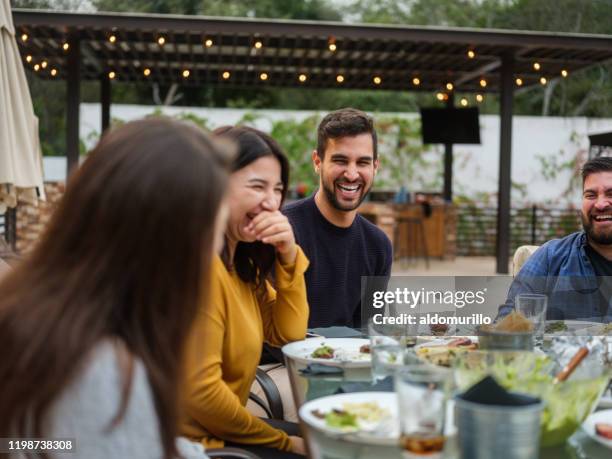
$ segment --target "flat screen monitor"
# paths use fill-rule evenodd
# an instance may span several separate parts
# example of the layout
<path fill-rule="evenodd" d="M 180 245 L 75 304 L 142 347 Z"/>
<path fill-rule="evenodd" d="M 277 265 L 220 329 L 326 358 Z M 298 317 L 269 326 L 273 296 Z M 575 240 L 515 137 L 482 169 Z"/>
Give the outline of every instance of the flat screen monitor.
<path fill-rule="evenodd" d="M 422 139 L 424 144 L 480 144 L 479 115 L 478 107 L 471 107 L 469 108 L 421 108 L 422 134 Z"/>

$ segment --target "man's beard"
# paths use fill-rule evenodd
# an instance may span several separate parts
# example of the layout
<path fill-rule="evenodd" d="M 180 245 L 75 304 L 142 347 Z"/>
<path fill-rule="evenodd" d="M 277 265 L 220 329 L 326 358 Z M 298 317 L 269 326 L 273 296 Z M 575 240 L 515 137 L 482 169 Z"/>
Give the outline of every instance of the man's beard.
<path fill-rule="evenodd" d="M 584 212 L 581 212 L 581 218 L 584 231 L 587 235 L 588 239 L 598 244 L 607 245 L 612 245 L 612 230 L 606 232 L 602 232 L 598 233 L 595 229 L 590 216 L 585 215 Z"/>
<path fill-rule="evenodd" d="M 323 185 L 323 190 L 328 201 L 334 208 L 340 211 L 352 211 L 358 208 L 365 198 L 369 192 L 371 187 L 366 189 L 363 183 L 361 193 L 358 200 L 357 200 L 356 204 L 348 205 L 343 205 L 336 197 L 335 192 L 336 180 L 333 183 L 333 188 L 330 189 L 324 182 Z"/>

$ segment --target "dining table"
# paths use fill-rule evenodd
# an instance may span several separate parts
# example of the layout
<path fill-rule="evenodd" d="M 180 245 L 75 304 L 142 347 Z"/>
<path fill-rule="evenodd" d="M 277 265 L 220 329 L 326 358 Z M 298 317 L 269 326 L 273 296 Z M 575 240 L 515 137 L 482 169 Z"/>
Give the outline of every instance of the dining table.
<path fill-rule="evenodd" d="M 294 401 L 298 410 L 306 402 L 335 394 L 349 392 L 380 391 L 381 383 L 373 385 L 371 367 L 345 368 L 341 374 L 303 374 L 301 370 L 307 366 L 304 362 L 285 354 L 285 361 L 289 376 Z M 428 457 L 426 456 L 406 456 L 398 445 L 367 444 L 362 441 L 356 442 L 347 437 L 331 434 L 320 429 L 314 429 L 300 419 L 301 428 L 308 448 L 309 456 L 314 459 L 396 459 L 410 457 Z M 561 446 L 540 448 L 539 459 L 610 459 L 612 454 L 611 450 L 591 439 L 581 427 Z M 446 437 L 445 446 L 440 458 L 447 459 L 472 459 L 470 458 L 461 458 L 456 435 Z M 392 391 L 392 383 L 381 390 Z"/>

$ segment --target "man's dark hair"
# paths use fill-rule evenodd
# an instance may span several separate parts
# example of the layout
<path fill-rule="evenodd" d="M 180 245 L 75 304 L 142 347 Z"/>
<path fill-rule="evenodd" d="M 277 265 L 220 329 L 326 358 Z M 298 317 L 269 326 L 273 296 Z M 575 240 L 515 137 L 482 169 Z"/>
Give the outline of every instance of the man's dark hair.
<path fill-rule="evenodd" d="M 345 137 L 352 137 L 366 133 L 371 133 L 373 144 L 373 159 L 377 160 L 377 134 L 374 125 L 373 119 L 363 112 L 353 108 L 344 108 L 332 112 L 325 116 L 318 126 L 317 137 L 317 152 L 320 158 L 323 159 L 327 145 L 328 139 L 337 139 Z"/>
<path fill-rule="evenodd" d="M 612 172 L 612 157 L 596 157 L 587 161 L 584 165 L 582 169 L 582 176 L 583 184 L 588 176 L 594 173 L 603 172 Z"/>

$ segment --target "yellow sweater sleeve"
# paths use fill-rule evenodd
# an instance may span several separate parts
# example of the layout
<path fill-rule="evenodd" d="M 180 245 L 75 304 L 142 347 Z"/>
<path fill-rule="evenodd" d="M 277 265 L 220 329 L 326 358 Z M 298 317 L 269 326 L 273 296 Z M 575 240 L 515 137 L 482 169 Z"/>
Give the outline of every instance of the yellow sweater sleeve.
<path fill-rule="evenodd" d="M 267 297 L 261 306 L 262 317 L 265 340 L 272 346 L 281 346 L 289 342 L 305 339 L 307 328 L 309 312 L 304 274 L 309 265 L 309 261 L 299 245 L 295 263 L 283 266 L 277 258 L 275 265 L 275 275 L 276 291 L 268 282 L 266 286 Z"/>
<path fill-rule="evenodd" d="M 201 312 L 188 346 L 187 371 L 185 406 L 186 414 L 210 434 L 218 439 L 239 443 L 266 446 L 289 451 L 292 445 L 286 433 L 272 427 L 248 411 L 241 403 L 238 397 L 222 379 L 222 352 L 224 343 L 225 323 L 225 307 L 228 307 L 228 298 L 223 298 L 222 290 L 213 287 L 208 307 Z M 213 447 L 222 445 L 213 441 L 207 444 Z"/>

